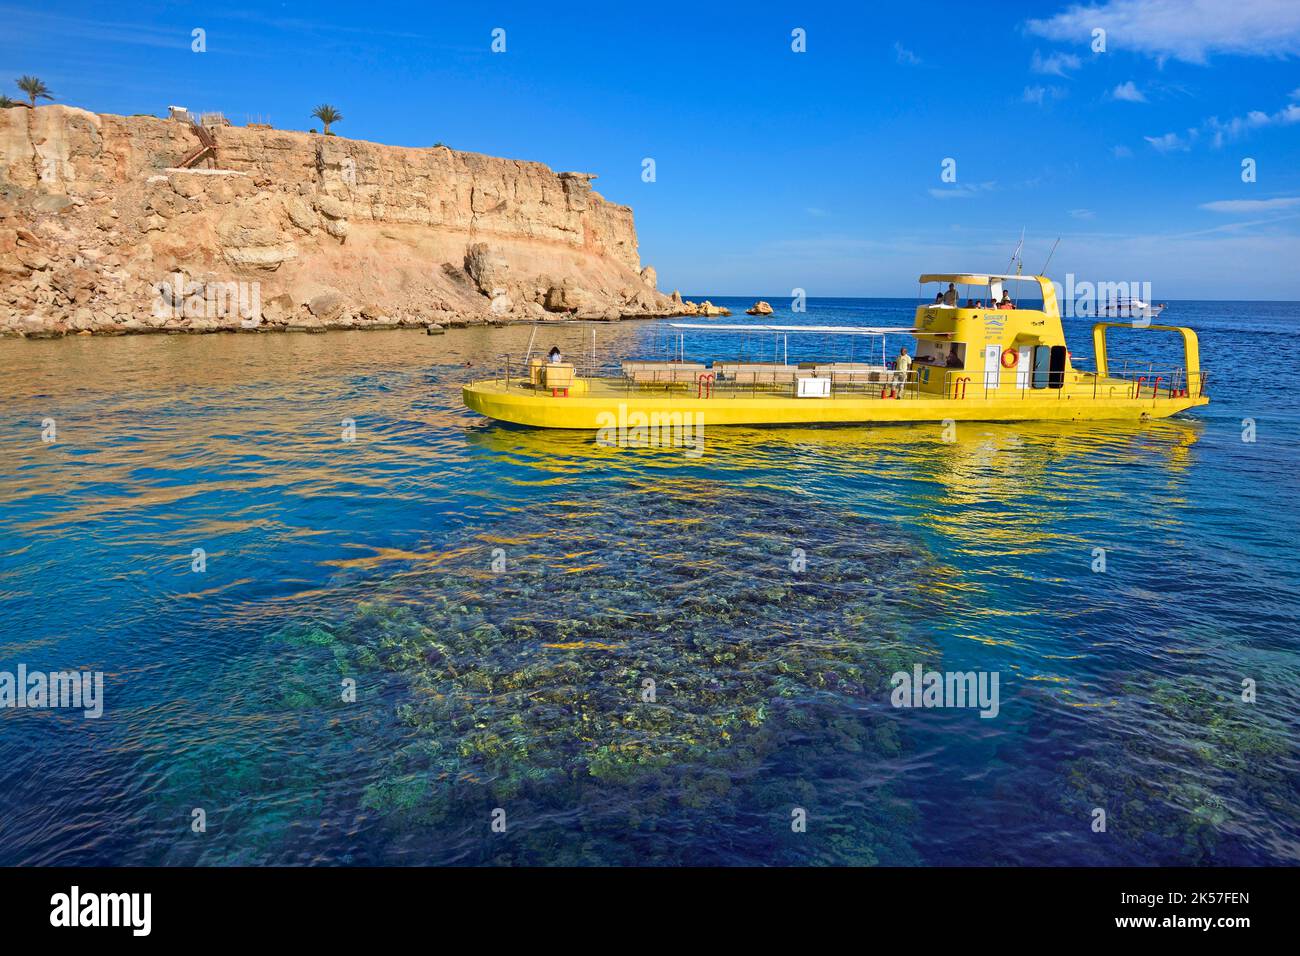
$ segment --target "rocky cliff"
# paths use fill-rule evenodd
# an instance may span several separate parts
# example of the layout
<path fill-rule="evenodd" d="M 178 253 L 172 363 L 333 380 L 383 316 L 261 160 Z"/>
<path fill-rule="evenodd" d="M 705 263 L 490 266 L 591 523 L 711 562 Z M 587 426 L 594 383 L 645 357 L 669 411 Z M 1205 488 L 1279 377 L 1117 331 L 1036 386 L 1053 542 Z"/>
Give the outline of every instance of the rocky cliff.
<path fill-rule="evenodd" d="M 0 333 L 25 335 L 440 325 L 566 317 L 606 318 L 691 313 L 693 308 L 656 291 L 654 269 L 641 267 L 631 208 L 609 202 L 591 189 L 591 174 L 554 172 L 539 163 L 502 159 L 444 148 L 402 148 L 309 133 L 220 125 L 197 128 L 185 120 L 110 115 L 53 105 L 0 110 Z"/>

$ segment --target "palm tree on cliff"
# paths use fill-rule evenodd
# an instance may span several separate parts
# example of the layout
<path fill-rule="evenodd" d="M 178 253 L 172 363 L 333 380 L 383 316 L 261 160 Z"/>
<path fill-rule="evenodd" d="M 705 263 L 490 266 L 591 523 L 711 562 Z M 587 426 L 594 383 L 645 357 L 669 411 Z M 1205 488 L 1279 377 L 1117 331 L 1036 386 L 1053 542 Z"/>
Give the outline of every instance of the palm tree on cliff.
<path fill-rule="evenodd" d="M 327 104 L 317 105 L 311 115 L 322 122 L 324 135 L 333 135 L 329 128 L 331 124 L 342 121 L 343 116 L 334 106 Z"/>
<path fill-rule="evenodd" d="M 25 75 L 17 79 L 16 84 L 28 97 L 30 107 L 35 108 L 37 98 L 53 100 L 53 96 L 43 81 L 34 76 Z"/>
<path fill-rule="evenodd" d="M 12 99 L 6 95 L 0 94 L 0 109 L 7 109 L 21 105 L 20 102 Z"/>

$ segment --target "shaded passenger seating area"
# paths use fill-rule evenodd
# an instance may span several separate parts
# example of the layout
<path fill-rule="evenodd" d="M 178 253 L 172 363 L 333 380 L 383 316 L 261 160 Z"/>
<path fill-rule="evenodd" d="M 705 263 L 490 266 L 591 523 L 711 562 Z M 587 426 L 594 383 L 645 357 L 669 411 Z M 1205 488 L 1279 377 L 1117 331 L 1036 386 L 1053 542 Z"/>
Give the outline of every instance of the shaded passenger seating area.
<path fill-rule="evenodd" d="M 788 385 L 794 383 L 799 366 L 774 362 L 714 362 L 712 368 L 717 381 L 721 383 L 734 383 L 739 385 L 776 384 Z"/>
<path fill-rule="evenodd" d="M 693 384 L 697 383 L 700 375 L 707 373 L 708 369 L 703 363 L 672 360 L 662 361 L 624 361 L 621 366 L 624 377 L 636 385 L 656 385 Z"/>
<path fill-rule="evenodd" d="M 714 387 L 771 388 L 789 388 L 802 378 L 829 378 L 833 387 L 886 383 L 892 381 L 893 371 L 881 364 L 858 362 L 796 363 L 749 361 L 716 361 L 709 365 L 699 362 L 669 360 L 665 361 L 625 361 L 620 365 L 624 381 L 634 386 L 698 385 L 703 375 Z"/>
<path fill-rule="evenodd" d="M 894 373 L 883 365 L 879 364 L 838 362 L 816 365 L 816 375 L 831 378 L 833 385 L 845 384 L 878 383 L 890 380 Z"/>
<path fill-rule="evenodd" d="M 893 392 L 909 377 L 896 371 L 886 352 L 885 334 L 915 335 L 919 330 L 910 326 L 853 327 L 808 325 L 790 326 L 753 324 L 670 323 L 671 339 L 653 342 L 650 348 L 663 358 L 639 358 L 620 362 L 617 383 L 626 390 L 653 386 L 677 390 L 695 388 L 702 395 L 741 395 L 762 392 L 804 397 Z M 718 333 L 739 338 L 738 357 L 690 360 L 687 353 L 686 331 Z M 794 355 L 790 340 L 809 336 L 832 337 L 832 346 L 820 346 L 821 356 Z"/>
<path fill-rule="evenodd" d="M 635 383 L 668 382 L 695 382 L 702 373 L 711 373 L 718 384 L 733 383 L 737 385 L 790 385 L 800 378 L 813 377 L 831 378 L 833 384 L 882 382 L 889 379 L 891 371 L 881 364 L 845 362 L 819 363 L 800 363 L 717 361 L 706 367 L 701 363 L 663 362 L 623 362 L 623 374 Z"/>

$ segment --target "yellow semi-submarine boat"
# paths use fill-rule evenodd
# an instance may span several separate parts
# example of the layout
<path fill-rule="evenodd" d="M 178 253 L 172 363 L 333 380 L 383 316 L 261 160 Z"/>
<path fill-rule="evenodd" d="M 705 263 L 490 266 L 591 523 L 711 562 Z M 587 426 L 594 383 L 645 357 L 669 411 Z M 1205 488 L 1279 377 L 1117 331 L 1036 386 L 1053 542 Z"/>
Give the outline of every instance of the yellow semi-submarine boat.
<path fill-rule="evenodd" d="M 681 419 L 709 425 L 788 425 L 963 421 L 1091 420 L 1142 420 L 1166 417 L 1208 402 L 1196 333 L 1189 328 L 1151 324 L 1148 317 L 1094 324 L 1094 370 L 1075 369 L 1067 347 L 1053 283 L 1043 275 L 925 274 L 919 281 L 986 288 L 988 306 L 963 307 L 937 302 L 918 306 L 911 327 L 861 327 L 692 323 L 670 323 L 675 330 L 769 334 L 779 338 L 787 356 L 790 335 L 865 336 L 881 341 L 868 360 L 789 363 L 785 361 L 686 361 L 684 347 L 670 359 L 623 361 L 618 368 L 582 370 L 570 363 L 529 356 L 517 364 L 508 361 L 503 375 L 465 385 L 462 398 L 467 407 L 493 419 L 534 427 L 597 430 L 615 423 L 667 423 Z M 1115 328 L 1174 333 L 1182 337 L 1182 365 L 1162 368 L 1146 364 L 1110 368 L 1107 353 L 1107 332 Z M 1037 283 L 1042 308 L 993 307 L 1015 283 Z M 910 364 L 889 360 L 884 353 L 884 336 L 912 336 L 918 342 Z"/>

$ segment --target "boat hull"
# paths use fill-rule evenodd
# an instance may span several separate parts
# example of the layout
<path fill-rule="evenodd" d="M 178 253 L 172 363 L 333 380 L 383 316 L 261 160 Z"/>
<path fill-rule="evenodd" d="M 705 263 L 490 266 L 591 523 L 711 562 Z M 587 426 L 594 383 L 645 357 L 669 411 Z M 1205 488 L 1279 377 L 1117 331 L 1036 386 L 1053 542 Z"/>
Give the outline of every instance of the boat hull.
<path fill-rule="evenodd" d="M 861 397 L 797 398 L 786 395 L 698 396 L 692 392 L 672 391 L 653 393 L 640 391 L 597 393 L 595 389 L 565 397 L 495 381 L 477 382 L 462 388 L 466 407 L 495 420 L 533 427 L 590 430 L 614 427 L 666 424 L 688 415 L 692 425 L 791 425 L 901 423 L 957 421 L 1061 421 L 1140 420 L 1166 417 L 1209 402 L 1206 397 L 1103 398 L 1045 389 L 1034 392 L 1015 391 L 1013 395 L 956 399 L 925 396 L 902 399 Z"/>

